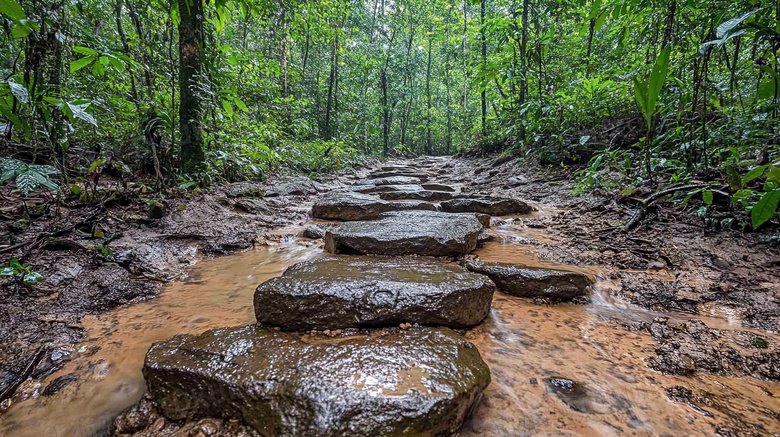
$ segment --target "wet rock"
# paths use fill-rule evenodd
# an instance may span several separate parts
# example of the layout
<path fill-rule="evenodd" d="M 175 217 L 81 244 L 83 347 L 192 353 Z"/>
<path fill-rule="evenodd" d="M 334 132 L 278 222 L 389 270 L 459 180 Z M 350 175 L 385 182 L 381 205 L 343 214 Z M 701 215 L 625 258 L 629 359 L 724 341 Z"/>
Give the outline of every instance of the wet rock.
<path fill-rule="evenodd" d="M 208 418 L 195 421 L 182 423 L 166 420 L 155 403 L 148 394 L 145 394 L 141 401 L 124 412 L 108 427 L 107 436 L 112 437 L 149 437 L 170 436 L 181 437 L 185 436 L 200 437 L 210 436 L 229 437 L 256 437 L 260 436 L 255 431 L 242 424 L 237 420 L 224 420 Z"/>
<path fill-rule="evenodd" d="M 390 207 L 392 211 L 402 211 L 417 210 L 436 211 L 438 210 L 435 204 L 423 201 L 415 200 L 404 200 L 400 201 L 395 201 L 389 202 Z"/>
<path fill-rule="evenodd" d="M 433 184 L 429 183 L 427 184 L 422 184 L 422 187 L 427 190 L 438 191 L 455 192 L 456 190 L 454 187 L 446 185 L 438 184 Z"/>
<path fill-rule="evenodd" d="M 402 176 L 393 176 L 391 177 L 383 178 L 374 180 L 374 184 L 378 186 L 387 185 L 395 185 L 416 184 L 420 184 L 421 182 L 420 178 L 416 177 Z"/>
<path fill-rule="evenodd" d="M 380 179 L 399 176 L 406 177 L 412 177 L 420 179 L 422 181 L 427 181 L 429 178 L 427 174 L 409 171 L 397 171 L 386 171 L 378 173 L 373 174 L 368 177 L 371 179 Z"/>
<path fill-rule="evenodd" d="M 290 330 L 332 329 L 358 327 L 396 326 L 400 323 L 410 322 L 423 325 L 459 328 L 471 327 L 481 322 L 489 313 L 495 286 L 487 277 L 469 272 L 461 266 L 448 265 L 436 260 L 412 258 L 396 258 L 369 256 L 343 256 L 321 258 L 296 264 L 286 270 L 282 276 L 268 281 L 258 287 L 254 296 L 255 312 L 258 322 L 275 325 Z"/>
<path fill-rule="evenodd" d="M 305 238 L 314 239 L 319 239 L 323 238 L 325 234 L 325 230 L 320 227 L 315 225 L 316 226 L 311 226 L 305 229 L 302 236 Z"/>
<path fill-rule="evenodd" d="M 77 380 L 76 376 L 72 374 L 61 376 L 55 379 L 50 383 L 47 386 L 42 392 L 42 396 L 49 397 L 54 395 L 61 390 Z"/>
<path fill-rule="evenodd" d="M 455 433 L 490 381 L 490 372 L 474 346 L 448 328 L 420 328 L 374 332 L 367 336 L 315 340 L 295 334 L 265 329 L 256 325 L 212 330 L 197 336 L 181 335 L 162 342 L 154 343 L 147 354 L 143 370 L 150 393 L 166 418 L 172 421 L 191 421 L 204 418 L 237 419 L 264 436 L 324 436 L 451 435 Z"/>
<path fill-rule="evenodd" d="M 515 296 L 527 298 L 546 298 L 554 301 L 569 300 L 579 296 L 585 296 L 592 281 L 587 275 L 581 273 L 561 270 L 529 267 L 521 264 L 493 263 L 482 263 L 468 259 L 465 266 L 471 271 L 489 276 L 496 283 L 498 291 Z"/>
<path fill-rule="evenodd" d="M 300 178 L 296 178 L 269 188 L 266 193 L 267 197 L 296 195 L 308 195 L 315 194 L 319 191 L 317 183 L 309 178 L 302 177 Z"/>
<path fill-rule="evenodd" d="M 226 196 L 231 198 L 242 197 L 263 197 L 265 190 L 263 186 L 255 182 L 245 181 L 229 184 L 224 188 Z"/>
<path fill-rule="evenodd" d="M 380 199 L 376 196 L 372 195 L 346 191 L 344 192 L 332 192 L 327 194 L 315 202 L 312 208 L 312 217 L 330 220 L 343 220 L 347 221 L 356 220 L 372 220 L 378 218 L 381 213 L 389 211 L 392 209 L 389 202 Z"/>
<path fill-rule="evenodd" d="M 161 202 L 155 201 L 150 203 L 148 207 L 147 214 L 149 219 L 159 219 L 163 217 L 164 213 L 164 206 Z"/>
<path fill-rule="evenodd" d="M 382 192 L 379 193 L 380 198 L 387 200 L 415 200 L 438 201 L 450 199 L 453 197 L 453 193 L 442 191 L 436 191 L 421 189 L 399 189 L 394 191 Z M 404 186 L 394 186 L 397 187 L 406 187 Z"/>
<path fill-rule="evenodd" d="M 511 186 L 515 186 L 524 185 L 528 184 L 530 181 L 526 176 L 520 175 L 510 177 L 507 181 L 507 184 Z"/>
<path fill-rule="evenodd" d="M 704 322 L 695 319 L 670 327 L 667 318 L 660 317 L 655 319 L 648 329 L 658 344 L 655 350 L 656 356 L 648 359 L 649 366 L 655 370 L 667 373 L 687 375 L 698 371 L 734 375 L 751 375 L 759 378 L 780 379 L 780 354 L 778 346 L 753 333 L 745 331 L 724 331 L 709 328 Z"/>
<path fill-rule="evenodd" d="M 572 410 L 584 414 L 602 414 L 617 411 L 626 411 L 630 410 L 630 405 L 627 400 L 617 395 L 609 393 L 605 394 L 589 390 L 579 383 L 562 377 L 549 377 L 542 380 L 547 393 L 553 394 L 557 397 Z"/>
<path fill-rule="evenodd" d="M 236 202 L 235 205 L 238 209 L 254 214 L 271 214 L 272 210 L 264 200 L 260 199 L 249 198 L 247 199 L 242 199 Z"/>
<path fill-rule="evenodd" d="M 442 211 L 449 212 L 476 212 L 499 216 L 517 214 L 527 214 L 533 211 L 533 207 L 522 201 L 514 199 L 484 196 L 486 197 L 461 197 L 446 201 L 441 203 Z"/>
<path fill-rule="evenodd" d="M 377 221 L 361 221 L 344 223 L 326 233 L 325 240 L 326 250 L 333 253 L 395 255 L 454 256 L 469 253 L 476 248 L 478 235 L 484 227 L 475 214 L 451 214 L 429 211 L 403 211 L 384 213 Z"/>

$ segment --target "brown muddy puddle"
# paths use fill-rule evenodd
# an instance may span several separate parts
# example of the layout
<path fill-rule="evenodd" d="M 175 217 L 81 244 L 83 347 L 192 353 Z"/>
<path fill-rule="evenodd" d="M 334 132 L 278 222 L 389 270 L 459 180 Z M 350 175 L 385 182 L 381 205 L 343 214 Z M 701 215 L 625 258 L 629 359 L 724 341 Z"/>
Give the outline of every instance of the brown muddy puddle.
<path fill-rule="evenodd" d="M 564 305 L 544 306 L 496 293 L 489 319 L 466 335 L 478 348 L 492 371 L 492 381 L 482 400 L 462 431 L 463 436 L 497 436 L 558 435 L 562 436 L 659 435 L 713 436 L 716 426 L 738 422 L 759 427 L 759 434 L 780 435 L 780 421 L 769 413 L 780 411 L 780 385 L 749 377 L 733 378 L 700 373 L 690 377 L 662 375 L 647 368 L 643 360 L 653 354 L 653 341 L 646 331 L 629 332 L 615 322 L 649 321 L 658 314 L 611 299 L 607 290 L 617 284 L 608 279 L 609 274 L 598 267 L 566 266 L 537 259 L 537 246 L 516 243 L 525 237 L 545 241 L 544 233 L 518 226 L 499 226 L 493 231 L 496 236 L 506 236 L 503 242 L 492 242 L 475 252 L 482 260 L 524 263 L 538 267 L 568 268 L 599 277 L 591 306 Z M 25 383 L 9 409 L 0 418 L 0 436 L 98 436 L 118 413 L 139 400 L 145 390 L 141 369 L 145 353 L 152 342 L 181 333 L 198 333 L 214 328 L 254 323 L 252 296 L 256 285 L 278 275 L 291 264 L 323 255 L 321 248 L 285 237 L 277 246 L 264 247 L 212 260 L 203 260 L 192 271 L 190 280 L 169 285 L 155 299 L 84 319 L 88 337 L 70 351 L 71 362 L 41 383 Z M 664 389 L 682 385 L 697 393 L 710 392 L 707 405 L 690 405 L 669 400 Z M 78 379 L 49 398 L 40 395 L 49 382 L 73 373 Z M 734 329 L 733 323 L 717 318 L 700 318 L 711 327 Z M 577 382 L 575 388 L 556 386 L 556 376 Z M 684 321 L 692 316 L 663 314 Z"/>

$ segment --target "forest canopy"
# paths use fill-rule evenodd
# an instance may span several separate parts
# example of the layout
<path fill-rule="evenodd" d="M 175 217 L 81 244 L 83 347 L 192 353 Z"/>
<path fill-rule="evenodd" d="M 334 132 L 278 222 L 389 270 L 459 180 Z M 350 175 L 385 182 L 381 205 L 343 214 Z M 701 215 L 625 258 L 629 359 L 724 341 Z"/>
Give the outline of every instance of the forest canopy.
<path fill-rule="evenodd" d="M 769 209 L 780 199 L 778 168 L 778 97 L 780 33 L 780 3 L 752 0 L 498 0 L 462 1 L 321 0 L 296 2 L 235 0 L 111 0 L 1 0 L 3 30 L 0 51 L 0 131 L 3 156 L 34 164 L 50 164 L 68 178 L 110 165 L 119 173 L 148 174 L 169 186 L 184 181 L 219 182 L 261 177 L 269 168 L 282 166 L 305 172 L 320 172 L 360 162 L 367 156 L 451 154 L 472 150 L 497 151 L 579 169 L 578 184 L 588 189 L 610 183 L 608 175 L 617 171 L 636 183 L 683 182 L 695 177 L 729 177 L 730 194 L 749 207 L 766 196 Z"/>

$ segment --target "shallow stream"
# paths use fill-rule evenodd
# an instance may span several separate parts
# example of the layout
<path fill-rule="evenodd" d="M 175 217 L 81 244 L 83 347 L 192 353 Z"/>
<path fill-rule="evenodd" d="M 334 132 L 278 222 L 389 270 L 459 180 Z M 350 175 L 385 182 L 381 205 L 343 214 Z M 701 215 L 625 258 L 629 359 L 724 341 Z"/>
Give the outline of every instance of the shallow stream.
<path fill-rule="evenodd" d="M 610 299 L 607 290 L 615 285 L 599 267 L 565 266 L 538 260 L 534 246 L 510 241 L 514 238 L 546 239 L 543 234 L 516 224 L 493 229 L 497 239 L 474 252 L 483 260 L 522 263 L 544 267 L 564 267 L 599 277 L 591 305 L 541 305 L 496 293 L 489 319 L 466 335 L 478 348 L 492 371 L 492 381 L 476 410 L 461 432 L 463 436 L 576 435 L 713 435 L 716 425 L 736 420 L 749 424 L 760 424 L 770 432 L 780 433 L 780 422 L 766 410 L 780 411 L 780 385 L 748 377 L 732 378 L 700 373 L 690 377 L 666 376 L 650 370 L 643 360 L 653 354 L 653 341 L 646 330 L 629 331 L 619 324 L 651 320 L 659 314 Z M 14 404 L 0 417 L 0 434 L 11 437 L 36 436 L 58 437 L 99 435 L 116 415 L 139 400 L 146 390 L 141 370 L 145 353 L 152 342 L 183 333 L 199 333 L 213 328 L 254 323 L 252 296 L 256 285 L 281 274 L 289 265 L 325 254 L 317 243 L 288 236 L 271 245 L 197 263 L 186 281 L 168 284 L 157 298 L 84 319 L 89 335 L 68 352 L 66 366 L 42 382 L 27 382 L 14 400 Z M 680 385 L 712 393 L 710 406 L 698 406 L 670 401 L 664 388 Z M 41 395 L 46 387 L 58 378 L 67 382 L 69 374 L 75 379 L 50 397 Z M 732 321 L 706 317 L 705 324 L 722 329 L 734 328 Z M 575 389 L 562 389 L 551 378 L 565 378 L 577 382 Z M 663 314 L 674 319 L 687 320 L 690 316 L 682 314 Z"/>

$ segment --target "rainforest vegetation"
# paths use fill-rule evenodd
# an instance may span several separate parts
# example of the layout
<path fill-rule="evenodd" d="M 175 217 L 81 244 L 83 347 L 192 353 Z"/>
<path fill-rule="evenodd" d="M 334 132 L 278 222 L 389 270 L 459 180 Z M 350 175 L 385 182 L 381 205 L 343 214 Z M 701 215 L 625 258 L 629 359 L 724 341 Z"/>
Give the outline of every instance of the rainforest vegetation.
<path fill-rule="evenodd" d="M 576 179 L 579 190 L 606 190 L 630 197 L 639 186 L 675 190 L 708 206 L 724 202 L 748 215 L 745 225 L 756 228 L 773 219 L 780 196 L 779 95 L 780 1 L 735 0 L 360 0 L 273 1 L 269 0 L 0 0 L 0 152 L 3 181 L 14 181 L 23 195 L 41 186 L 73 195 L 105 173 L 121 182 L 138 178 L 157 190 L 261 178 L 270 170 L 283 168 L 307 174 L 358 164 L 373 156 L 501 152 L 508 159 L 537 159 Z"/>

